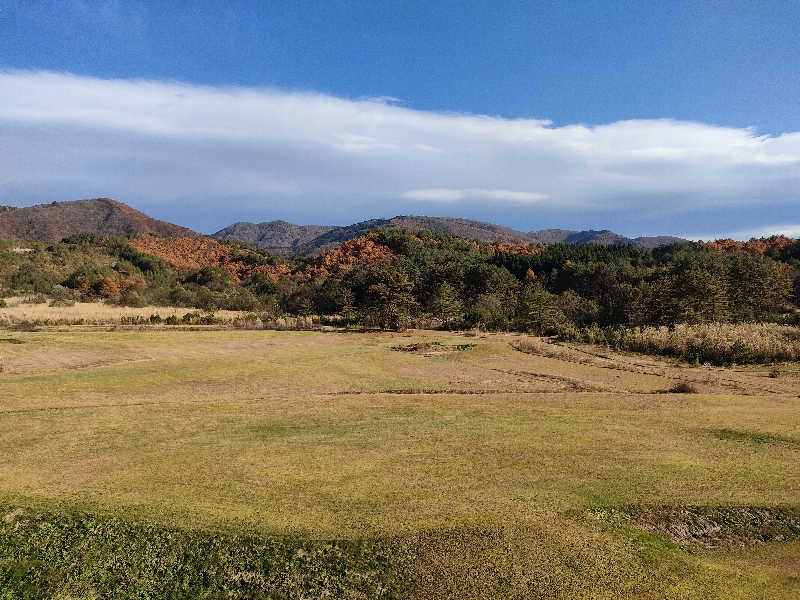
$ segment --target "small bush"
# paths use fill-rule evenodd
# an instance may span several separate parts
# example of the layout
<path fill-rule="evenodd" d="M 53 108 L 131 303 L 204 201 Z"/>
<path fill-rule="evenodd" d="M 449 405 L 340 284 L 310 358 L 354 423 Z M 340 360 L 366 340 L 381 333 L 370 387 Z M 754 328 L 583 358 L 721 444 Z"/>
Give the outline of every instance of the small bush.
<path fill-rule="evenodd" d="M 67 299 L 55 299 L 50 301 L 49 306 L 52 307 L 71 307 L 75 305 L 75 301 Z"/>
<path fill-rule="evenodd" d="M 64 286 L 60 285 L 54 285 L 49 294 L 53 300 L 74 300 L 75 296 L 74 291 Z"/>
<path fill-rule="evenodd" d="M 181 319 L 182 323 L 190 325 L 213 325 L 221 323 L 221 319 L 216 318 L 213 312 L 202 314 L 196 311 L 185 313 Z"/>
<path fill-rule="evenodd" d="M 147 303 L 138 290 L 131 288 L 121 294 L 119 301 L 120 305 L 140 308 L 146 306 Z"/>
<path fill-rule="evenodd" d="M 22 301 L 22 303 L 27 304 L 43 304 L 47 303 L 48 299 L 44 294 L 40 293 L 29 296 L 25 297 Z"/>
<path fill-rule="evenodd" d="M 233 327 L 241 329 L 259 329 L 263 328 L 262 319 L 258 314 L 252 313 L 248 313 L 240 317 L 235 318 L 232 323 Z"/>
<path fill-rule="evenodd" d="M 287 316 L 269 320 L 263 320 L 264 328 L 278 330 L 310 330 L 314 328 L 314 317 L 310 316 L 291 317 Z"/>
<path fill-rule="evenodd" d="M 697 388 L 691 384 L 687 382 L 679 382 L 674 385 L 668 390 L 669 393 L 682 394 L 693 394 L 698 393 Z"/>
<path fill-rule="evenodd" d="M 167 325 L 178 325 L 179 321 L 178 319 L 175 315 L 171 315 L 165 319 L 164 323 Z"/>
<path fill-rule="evenodd" d="M 134 315 L 132 316 L 122 316 L 120 319 L 120 324 L 125 325 L 141 325 L 146 324 L 150 321 L 139 315 Z"/>

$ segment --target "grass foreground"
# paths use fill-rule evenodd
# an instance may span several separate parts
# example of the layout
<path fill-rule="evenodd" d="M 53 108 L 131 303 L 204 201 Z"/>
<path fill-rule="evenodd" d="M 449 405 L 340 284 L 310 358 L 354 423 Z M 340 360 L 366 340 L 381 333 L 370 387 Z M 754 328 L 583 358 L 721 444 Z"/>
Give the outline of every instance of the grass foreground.
<path fill-rule="evenodd" d="M 800 378 L 791 363 L 775 378 L 755 368 L 692 367 L 652 357 L 604 352 L 580 345 L 537 343 L 535 352 L 518 352 L 520 336 L 412 332 L 408 334 L 223 330 L 179 331 L 145 328 L 139 331 L 6 331 L 0 338 L 0 598 L 535 598 L 795 598 L 800 592 Z M 698 394 L 669 393 L 677 382 L 690 382 Z"/>

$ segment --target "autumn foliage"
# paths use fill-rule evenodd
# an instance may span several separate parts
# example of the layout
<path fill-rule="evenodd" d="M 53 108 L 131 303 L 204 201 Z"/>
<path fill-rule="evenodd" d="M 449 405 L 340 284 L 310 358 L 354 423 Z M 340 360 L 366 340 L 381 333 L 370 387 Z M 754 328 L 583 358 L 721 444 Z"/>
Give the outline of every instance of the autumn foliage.
<path fill-rule="evenodd" d="M 303 276 L 310 277 L 320 275 L 326 277 L 344 273 L 355 267 L 366 267 L 393 257 L 394 253 L 386 246 L 378 242 L 378 234 L 371 233 L 345 242 L 329 251 L 324 253 L 315 259 L 303 269 Z"/>
<path fill-rule="evenodd" d="M 700 244 L 705 247 L 716 251 L 725 252 L 731 252 L 740 251 L 752 254 L 771 255 L 781 252 L 785 250 L 797 247 L 800 241 L 780 235 L 767 238 L 752 238 L 747 241 L 739 241 L 731 239 L 720 239 L 709 242 L 701 242 Z"/>
<path fill-rule="evenodd" d="M 130 241 L 130 245 L 139 251 L 164 260 L 177 270 L 195 270 L 207 266 L 217 266 L 229 272 L 237 282 L 243 281 L 255 273 L 261 273 L 273 279 L 290 274 L 291 270 L 288 265 L 263 264 L 256 259 L 261 256 L 253 251 L 224 244 L 210 238 L 191 238 L 187 237 L 173 238 L 158 237 L 148 234 L 144 234 Z"/>

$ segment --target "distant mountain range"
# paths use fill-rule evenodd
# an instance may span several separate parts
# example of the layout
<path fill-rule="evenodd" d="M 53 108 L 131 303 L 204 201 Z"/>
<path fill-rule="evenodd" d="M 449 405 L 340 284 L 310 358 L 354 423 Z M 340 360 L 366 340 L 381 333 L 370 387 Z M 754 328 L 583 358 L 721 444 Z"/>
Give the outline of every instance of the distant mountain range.
<path fill-rule="evenodd" d="M 160 220 L 154 219 L 127 205 L 108 198 L 98 198 L 64 202 L 56 202 L 20 208 L 5 206 L 0 207 L 0 237 L 11 239 L 32 240 L 55 242 L 76 233 L 93 233 L 101 235 L 127 235 L 143 233 L 150 233 L 167 236 L 198 236 L 192 230 Z"/>
<path fill-rule="evenodd" d="M 405 229 L 413 231 L 425 230 L 488 242 L 523 242 L 622 245 L 628 244 L 650 248 L 687 240 L 669 236 L 628 238 L 607 230 L 595 231 L 578 231 L 555 229 L 523 232 L 490 223 L 457 218 L 418 216 L 398 216 L 388 219 L 373 219 L 345 226 L 297 225 L 282 221 L 273 221 L 260 223 L 237 222 L 215 233 L 213 237 L 222 240 L 238 240 L 278 254 L 301 256 L 313 256 L 330 249 L 345 241 L 350 240 L 377 229 Z M 153 218 L 122 203 L 108 198 L 97 198 L 24 207 L 0 206 L 0 237 L 55 242 L 77 233 L 94 233 L 100 235 L 129 235 L 145 233 L 174 237 L 193 237 L 202 235 L 187 228 Z"/>
<path fill-rule="evenodd" d="M 312 256 L 325 251 L 343 242 L 360 236 L 370 231 L 380 229 L 405 229 L 415 231 L 426 230 L 489 242 L 505 241 L 522 242 L 621 245 L 631 245 L 650 248 L 680 242 L 688 241 L 678 237 L 664 236 L 629 238 L 607 230 L 578 231 L 555 229 L 524 232 L 489 223 L 458 218 L 415 216 L 397 216 L 390 219 L 373 219 L 346 226 L 296 225 L 283 221 L 274 221 L 259 223 L 237 222 L 215 233 L 217 239 L 242 241 L 275 253 L 302 256 Z"/>

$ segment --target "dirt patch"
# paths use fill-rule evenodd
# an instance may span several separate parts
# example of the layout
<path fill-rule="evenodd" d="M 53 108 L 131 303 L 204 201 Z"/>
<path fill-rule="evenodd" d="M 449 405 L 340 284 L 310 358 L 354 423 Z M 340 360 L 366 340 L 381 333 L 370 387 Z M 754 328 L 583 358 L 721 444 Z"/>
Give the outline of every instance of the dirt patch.
<path fill-rule="evenodd" d="M 422 342 L 403 345 L 392 346 L 392 350 L 403 352 L 420 353 L 426 356 L 431 356 L 453 352 L 466 351 L 473 349 L 477 344 L 470 344 L 446 345 L 436 341 L 432 342 Z"/>
<path fill-rule="evenodd" d="M 577 379 L 558 375 L 537 373 L 523 371 L 499 369 L 492 369 L 498 372 L 524 378 L 529 381 L 536 381 L 551 382 L 559 385 L 568 391 L 585 392 L 616 392 L 613 388 L 593 384 Z"/>
<path fill-rule="evenodd" d="M 665 506 L 632 506 L 610 511 L 609 515 L 620 517 L 628 520 L 640 528 L 663 535 L 675 543 L 701 546 L 709 548 L 724 546 L 742 546 L 800 539 L 800 507 L 715 506 Z"/>
<path fill-rule="evenodd" d="M 418 389 L 408 388 L 402 389 L 389 389 L 369 391 L 357 390 L 348 390 L 325 393 L 324 396 L 361 395 L 378 395 L 382 394 L 391 395 L 495 395 L 504 394 L 508 395 L 512 394 L 516 395 L 525 394 L 540 394 L 553 393 L 553 390 L 530 390 L 508 389 L 438 389 L 422 388 Z"/>
<path fill-rule="evenodd" d="M 25 343 L 24 341 L 16 338 L 0 338 L 0 343 L 18 344 L 22 344 Z"/>

